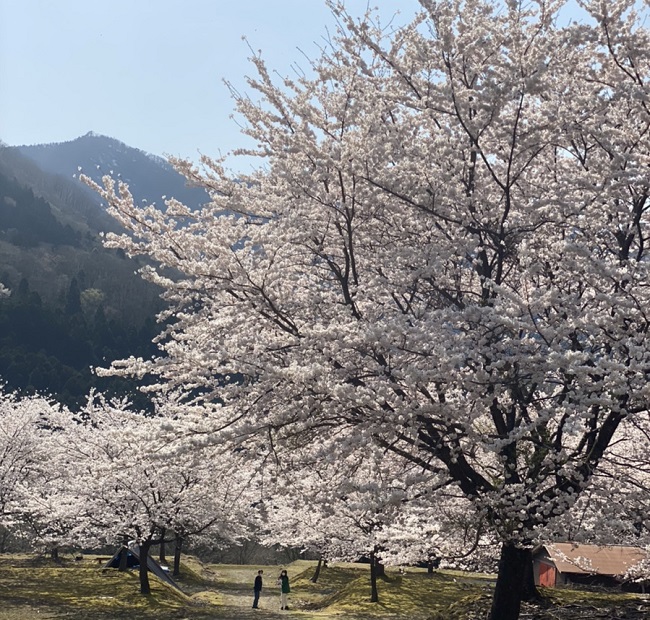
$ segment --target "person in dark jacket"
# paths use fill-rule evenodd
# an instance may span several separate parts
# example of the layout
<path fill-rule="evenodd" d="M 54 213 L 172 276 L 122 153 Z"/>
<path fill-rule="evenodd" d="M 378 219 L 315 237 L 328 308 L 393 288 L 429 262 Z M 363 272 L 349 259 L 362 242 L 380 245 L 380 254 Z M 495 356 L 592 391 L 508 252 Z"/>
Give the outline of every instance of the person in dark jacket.
<path fill-rule="evenodd" d="M 254 584 L 254 599 L 252 607 L 254 608 L 258 608 L 259 598 L 262 590 L 263 584 L 263 580 L 262 576 L 263 574 L 263 570 L 258 570 L 257 576 L 255 577 Z"/>
<path fill-rule="evenodd" d="M 288 593 L 290 592 L 290 588 L 288 575 L 286 570 L 282 570 L 278 579 L 278 584 L 281 589 L 281 610 L 288 610 L 289 608 L 287 604 Z"/>

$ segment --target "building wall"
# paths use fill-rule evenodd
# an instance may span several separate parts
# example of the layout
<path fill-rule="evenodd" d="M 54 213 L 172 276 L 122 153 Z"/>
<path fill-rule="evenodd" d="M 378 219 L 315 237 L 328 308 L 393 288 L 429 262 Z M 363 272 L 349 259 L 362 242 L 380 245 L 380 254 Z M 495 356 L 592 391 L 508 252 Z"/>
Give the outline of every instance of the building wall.
<path fill-rule="evenodd" d="M 563 577 L 557 571 L 552 562 L 536 560 L 533 567 L 535 581 L 536 585 L 548 587 L 555 587 L 558 583 L 558 578 Z"/>

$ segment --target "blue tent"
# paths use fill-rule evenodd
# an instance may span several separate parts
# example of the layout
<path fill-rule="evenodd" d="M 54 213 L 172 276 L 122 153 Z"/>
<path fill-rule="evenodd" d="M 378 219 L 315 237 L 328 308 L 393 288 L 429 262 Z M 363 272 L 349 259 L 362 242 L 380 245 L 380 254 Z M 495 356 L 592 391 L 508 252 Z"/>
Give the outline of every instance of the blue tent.
<path fill-rule="evenodd" d="M 139 545 L 132 544 L 128 547 L 122 546 L 104 566 L 104 568 L 119 568 L 120 564 L 120 560 L 123 553 L 127 553 L 127 568 L 135 568 L 140 566 Z M 147 566 L 148 570 L 164 582 L 181 591 L 180 587 L 177 585 L 169 575 L 155 559 L 148 555 L 147 562 Z"/>

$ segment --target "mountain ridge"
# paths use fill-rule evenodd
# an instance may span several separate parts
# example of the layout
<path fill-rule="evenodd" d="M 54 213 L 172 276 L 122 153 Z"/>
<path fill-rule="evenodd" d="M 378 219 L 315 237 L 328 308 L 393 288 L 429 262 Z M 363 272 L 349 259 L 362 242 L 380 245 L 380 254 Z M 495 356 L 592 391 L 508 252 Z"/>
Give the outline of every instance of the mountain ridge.
<path fill-rule="evenodd" d="M 166 179 L 173 179 L 161 192 L 175 192 L 174 185 L 184 187 L 181 175 L 171 176 L 162 162 L 113 139 L 91 135 L 66 147 L 59 145 L 29 147 L 32 158 L 16 147 L 0 146 L 0 282 L 10 293 L 0 298 L 0 383 L 6 390 L 24 393 L 43 392 L 70 406 L 80 406 L 92 387 L 132 399 L 144 408 L 148 406 L 145 398 L 136 391 L 134 382 L 116 378 L 100 378 L 93 374 L 91 367 L 106 366 L 113 360 L 135 355 L 148 357 L 156 352 L 151 341 L 160 328 L 155 319 L 163 305 L 158 288 L 136 275 L 145 262 L 140 257 L 128 258 L 123 252 L 104 248 L 99 233 L 121 229 L 100 205 L 100 197 L 74 177 L 79 161 L 87 166 L 93 161 L 117 164 L 112 171 L 129 179 L 139 191 L 155 188 Z M 38 157 L 49 160 L 48 165 L 39 165 Z"/>
<path fill-rule="evenodd" d="M 210 199 L 204 189 L 188 186 L 184 177 L 180 174 L 162 157 L 128 145 L 120 140 L 91 131 L 69 141 L 7 147 L 15 150 L 32 160 L 44 171 L 73 179 L 81 172 L 99 183 L 104 175 L 108 174 L 127 183 L 136 204 L 157 202 L 173 197 L 195 210 Z M 101 202 L 99 196 L 94 195 L 97 205 Z"/>

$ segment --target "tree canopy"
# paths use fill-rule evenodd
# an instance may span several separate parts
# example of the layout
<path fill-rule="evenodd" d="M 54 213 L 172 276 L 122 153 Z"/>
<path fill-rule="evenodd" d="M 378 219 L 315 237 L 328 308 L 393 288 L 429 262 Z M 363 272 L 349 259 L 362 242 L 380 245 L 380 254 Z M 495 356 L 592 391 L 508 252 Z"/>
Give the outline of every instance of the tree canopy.
<path fill-rule="evenodd" d="M 588 20 L 559 27 L 560 0 L 498 3 L 486 0 L 421 0 L 421 12 L 411 24 L 395 29 L 382 28 L 372 11 L 358 21 L 332 1 L 341 28 L 307 75 L 276 81 L 260 56 L 251 58 L 258 74 L 249 84 L 258 97 L 237 96 L 237 105 L 258 148 L 243 153 L 260 155 L 264 163 L 256 173 L 234 177 L 221 162 L 203 158 L 203 170 L 176 160 L 178 169 L 211 192 L 212 202 L 196 212 L 171 199 L 163 209 L 136 207 L 126 186 L 107 177 L 97 190 L 128 234 L 106 236 L 107 246 L 155 259 L 142 275 L 164 288 L 170 322 L 159 342 L 161 356 L 114 363 L 109 372 L 156 377 L 161 390 L 179 390 L 194 413 L 186 418 L 216 441 L 235 441 L 241 448 L 294 468 L 333 459 L 343 467 L 351 453 L 388 454 L 416 466 L 431 477 L 433 488 L 449 485 L 461 492 L 503 545 L 491 620 L 517 619 L 529 546 L 572 507 L 600 469 L 619 428 L 647 417 L 650 364 L 648 290 L 649 34 L 631 0 L 581 0 Z"/>

